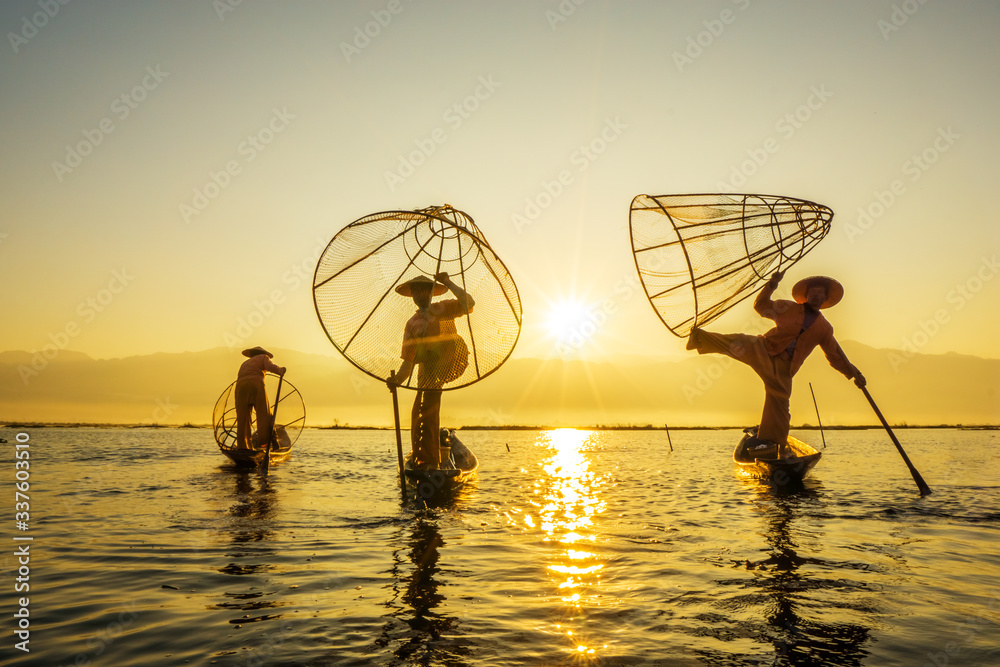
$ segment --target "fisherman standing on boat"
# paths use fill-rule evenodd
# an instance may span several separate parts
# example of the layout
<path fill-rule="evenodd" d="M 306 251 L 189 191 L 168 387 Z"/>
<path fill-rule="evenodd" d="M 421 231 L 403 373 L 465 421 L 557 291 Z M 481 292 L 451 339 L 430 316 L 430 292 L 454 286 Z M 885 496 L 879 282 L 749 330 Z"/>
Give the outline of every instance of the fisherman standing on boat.
<path fill-rule="evenodd" d="M 251 410 L 256 413 L 257 431 L 262 437 L 271 431 L 270 427 L 271 415 L 265 389 L 264 378 L 267 371 L 284 376 L 286 367 L 279 367 L 272 362 L 273 355 L 259 346 L 244 350 L 242 354 L 249 358 L 240 367 L 236 383 L 234 399 L 237 417 L 237 425 L 236 448 L 241 449 L 253 449 L 252 442 Z M 260 446 L 266 446 L 265 442 Z"/>
<path fill-rule="evenodd" d="M 833 335 L 833 328 L 819 311 L 836 305 L 845 294 L 842 285 L 832 278 L 820 276 L 810 277 L 797 282 L 792 289 L 794 301 L 770 299 L 783 276 L 783 271 L 775 272 L 755 299 L 754 309 L 758 314 L 775 322 L 775 327 L 760 336 L 741 334 L 718 334 L 696 328 L 692 329 L 686 349 L 696 349 L 700 354 L 711 353 L 725 354 L 750 366 L 765 383 L 765 399 L 757 438 L 783 445 L 787 443 L 790 421 L 789 403 L 794 375 L 817 345 L 823 350 L 831 366 L 855 382 L 858 387 L 865 387 L 866 381 L 860 370 L 848 361 Z"/>
<path fill-rule="evenodd" d="M 440 272 L 432 280 L 425 276 L 418 276 L 397 286 L 395 292 L 412 298 L 418 309 L 409 319 L 404 328 L 400 368 L 387 379 L 387 384 L 400 386 L 408 382 L 415 364 L 418 368 L 417 391 L 411 414 L 411 441 L 416 469 L 435 469 L 439 467 L 440 451 L 440 413 L 441 389 L 444 384 L 461 376 L 468 364 L 468 348 L 457 332 L 454 320 L 472 311 L 476 302 L 467 292 L 452 281 L 447 272 Z M 457 298 L 433 302 L 431 297 L 443 294 L 449 290 Z"/>

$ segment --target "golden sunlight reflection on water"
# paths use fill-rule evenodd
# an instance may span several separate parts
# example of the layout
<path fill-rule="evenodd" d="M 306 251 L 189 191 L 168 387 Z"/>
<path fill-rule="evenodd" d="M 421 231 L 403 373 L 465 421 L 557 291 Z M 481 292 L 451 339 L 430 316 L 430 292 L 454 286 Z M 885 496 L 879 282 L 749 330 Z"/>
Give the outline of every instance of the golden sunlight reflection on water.
<path fill-rule="evenodd" d="M 575 634 L 571 622 L 579 617 L 583 607 L 600 604 L 600 581 L 605 564 L 591 548 L 601 540 L 594 521 L 607 507 L 601 496 L 602 487 L 609 482 L 607 475 L 599 474 L 592 467 L 591 453 L 599 447 L 600 433 L 573 429 L 559 429 L 542 433 L 535 445 L 545 451 L 540 473 L 534 481 L 530 505 L 534 507 L 542 543 L 554 547 L 545 551 L 550 581 L 562 602 L 566 605 L 566 621 L 555 626 L 557 632 L 566 636 L 578 655 L 594 655 L 599 641 L 593 637 L 583 638 Z M 534 527 L 537 521 L 529 512 L 525 513 L 525 524 Z"/>
<path fill-rule="evenodd" d="M 686 432 L 675 438 L 673 453 L 662 432 L 486 431 L 462 434 L 485 464 L 475 482 L 441 508 L 401 506 L 394 443 L 389 431 L 311 430 L 290 461 L 272 467 L 267 475 L 239 472 L 218 452 L 207 429 L 142 429 L 44 428 L 31 433 L 32 473 L 45 515 L 32 556 L 32 584 L 39 584 L 44 640 L 28 654 L 3 658 L 3 665 L 44 665 L 257 664 L 526 665 L 811 665 L 831 667 L 931 664 L 996 667 L 1000 563 L 994 545 L 1000 516 L 1000 437 L 995 430 L 911 429 L 904 443 L 935 492 L 922 499 L 884 431 L 845 431 L 831 441 L 816 475 L 799 489 L 778 489 L 734 476 L 729 452 L 740 432 Z M 0 522 L 13 523 L 13 504 L 0 505 Z M 11 442 L 17 431 L 0 429 Z"/>

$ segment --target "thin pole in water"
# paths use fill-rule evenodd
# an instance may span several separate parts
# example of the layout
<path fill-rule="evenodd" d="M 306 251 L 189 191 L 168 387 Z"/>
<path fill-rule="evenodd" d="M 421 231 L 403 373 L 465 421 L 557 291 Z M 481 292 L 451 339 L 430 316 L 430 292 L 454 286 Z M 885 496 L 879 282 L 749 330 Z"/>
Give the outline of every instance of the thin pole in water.
<path fill-rule="evenodd" d="M 818 406 L 813 388 L 811 383 L 809 383 L 810 390 L 812 397 L 817 418 L 821 432 L 821 436 L 824 449 L 826 448 L 825 437 L 819 411 Z"/>
<path fill-rule="evenodd" d="M 398 407 L 398 401 L 396 387 L 393 382 L 394 374 L 390 376 L 390 382 L 389 386 L 392 397 L 393 406 L 397 453 L 400 484 L 403 499 L 405 502 L 406 494 L 404 468 L 401 439 L 400 421 Z"/>
<path fill-rule="evenodd" d="M 670 452 L 673 452 L 672 444 L 669 431 L 669 426 L 665 423 L 665 428 L 668 440 L 668 444 L 670 448 Z"/>
<path fill-rule="evenodd" d="M 283 380 L 283 373 L 279 378 L 274 407 L 270 421 L 270 432 L 268 435 L 266 447 L 261 469 L 263 474 L 267 475 L 269 471 L 269 456 L 270 456 L 272 440 L 274 440 L 275 432 L 274 428 L 276 420 L 280 398 L 280 393 Z"/>

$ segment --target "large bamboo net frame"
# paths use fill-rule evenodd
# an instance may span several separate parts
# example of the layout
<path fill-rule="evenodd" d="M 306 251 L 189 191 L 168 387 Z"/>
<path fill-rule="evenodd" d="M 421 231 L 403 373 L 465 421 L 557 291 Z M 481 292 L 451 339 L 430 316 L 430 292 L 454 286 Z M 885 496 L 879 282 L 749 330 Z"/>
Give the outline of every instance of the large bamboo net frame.
<path fill-rule="evenodd" d="M 468 364 L 460 374 L 441 385 L 443 391 L 468 386 L 495 371 L 511 354 L 521 331 L 522 307 L 513 279 L 470 216 L 446 204 L 413 211 L 396 210 L 376 213 L 352 222 L 335 235 L 319 259 L 312 286 L 317 315 L 330 341 L 352 364 L 373 377 L 383 380 L 400 365 L 404 326 L 417 309 L 412 299 L 395 292 L 397 286 L 417 276 L 432 278 L 446 271 L 452 280 L 476 300 L 472 311 L 454 320 L 456 332 L 468 350 Z M 418 372 L 413 373 L 403 387 L 418 389 Z M 435 301 L 456 298 L 450 294 L 437 297 Z"/>
<path fill-rule="evenodd" d="M 705 325 L 757 291 L 775 271 L 783 271 L 798 261 L 828 233 L 833 215 L 831 208 L 809 201 L 781 196 L 741 194 L 678 194 L 657 196 L 641 195 L 635 197 L 630 207 L 630 231 L 636 268 L 650 303 L 669 330 L 679 337 L 687 337 L 693 327 Z"/>
<path fill-rule="evenodd" d="M 297 388 L 286 379 L 281 382 L 281 393 L 277 405 L 277 420 L 274 427 L 279 449 L 288 449 L 295 443 L 304 428 L 306 411 L 302 397 Z M 213 426 L 215 439 L 221 450 L 230 451 L 237 449 L 236 435 L 237 429 L 235 398 L 235 381 L 225 389 L 217 400 L 213 413 Z M 273 414 L 276 406 L 271 402 L 276 394 L 279 376 L 268 372 L 265 376 L 265 391 Z M 263 439 L 266 435 L 257 433 L 257 417 L 255 413 L 251 420 L 251 441 L 261 447 L 267 446 Z"/>

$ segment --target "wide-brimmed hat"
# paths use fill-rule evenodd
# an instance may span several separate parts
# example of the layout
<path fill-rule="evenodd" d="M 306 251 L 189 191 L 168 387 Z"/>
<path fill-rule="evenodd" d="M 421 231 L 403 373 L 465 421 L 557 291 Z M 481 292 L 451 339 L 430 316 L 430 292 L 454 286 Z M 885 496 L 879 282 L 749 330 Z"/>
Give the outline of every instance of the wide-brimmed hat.
<path fill-rule="evenodd" d="M 792 296 L 797 303 L 805 303 L 807 290 L 812 285 L 819 284 L 825 287 L 827 294 L 827 298 L 820 308 L 828 308 L 833 306 L 840 302 L 844 295 L 844 288 L 838 281 L 832 278 L 824 276 L 811 276 L 803 279 L 797 282 L 792 288 Z"/>
<path fill-rule="evenodd" d="M 273 358 L 273 354 L 259 346 L 254 346 L 256 347 L 246 349 L 242 351 L 242 354 L 247 357 L 252 357 L 261 354 L 266 354 L 269 358 Z"/>
<path fill-rule="evenodd" d="M 396 292 L 405 296 L 412 296 L 412 287 L 418 285 L 433 286 L 433 295 L 436 296 L 446 293 L 448 288 L 442 284 L 436 282 L 427 276 L 420 275 L 398 285 L 395 289 Z"/>

